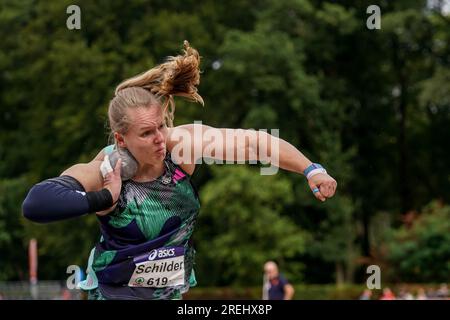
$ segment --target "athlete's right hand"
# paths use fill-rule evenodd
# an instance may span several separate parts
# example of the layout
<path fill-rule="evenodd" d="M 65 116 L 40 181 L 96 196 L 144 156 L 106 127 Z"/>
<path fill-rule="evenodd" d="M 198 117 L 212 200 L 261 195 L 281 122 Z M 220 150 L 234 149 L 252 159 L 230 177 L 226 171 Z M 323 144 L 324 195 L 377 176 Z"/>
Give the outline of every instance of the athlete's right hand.
<path fill-rule="evenodd" d="M 114 170 L 109 163 L 109 159 L 108 155 L 106 155 L 102 164 L 100 168 L 101 170 L 104 181 L 103 183 L 103 187 L 110 191 L 113 201 L 113 206 L 106 210 L 97 213 L 97 215 L 105 215 L 112 211 L 116 207 L 120 194 L 122 185 L 121 172 L 120 174 L 121 168 L 121 159 L 119 158 L 116 164 Z"/>

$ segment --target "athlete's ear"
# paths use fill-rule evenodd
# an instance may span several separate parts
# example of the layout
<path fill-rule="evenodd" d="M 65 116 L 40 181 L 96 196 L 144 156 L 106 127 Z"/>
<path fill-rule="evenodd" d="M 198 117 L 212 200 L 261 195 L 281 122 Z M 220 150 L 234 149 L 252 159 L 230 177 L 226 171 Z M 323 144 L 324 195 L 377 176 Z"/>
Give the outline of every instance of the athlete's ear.
<path fill-rule="evenodd" d="M 126 148 L 126 144 L 124 140 L 123 135 L 117 132 L 114 132 L 114 137 L 117 142 L 118 146 L 122 148 Z"/>

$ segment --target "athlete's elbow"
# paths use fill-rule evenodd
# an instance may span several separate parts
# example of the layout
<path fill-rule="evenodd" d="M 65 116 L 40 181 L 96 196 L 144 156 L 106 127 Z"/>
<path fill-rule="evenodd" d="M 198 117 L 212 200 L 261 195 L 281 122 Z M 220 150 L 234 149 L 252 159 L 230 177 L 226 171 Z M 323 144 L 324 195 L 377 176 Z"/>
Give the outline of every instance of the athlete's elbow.
<path fill-rule="evenodd" d="M 45 215 L 42 211 L 43 204 L 41 202 L 42 197 L 39 196 L 39 188 L 42 186 L 36 185 L 31 188 L 22 204 L 22 213 L 25 218 L 33 222 L 42 223 L 46 223 L 45 218 L 44 220 Z"/>

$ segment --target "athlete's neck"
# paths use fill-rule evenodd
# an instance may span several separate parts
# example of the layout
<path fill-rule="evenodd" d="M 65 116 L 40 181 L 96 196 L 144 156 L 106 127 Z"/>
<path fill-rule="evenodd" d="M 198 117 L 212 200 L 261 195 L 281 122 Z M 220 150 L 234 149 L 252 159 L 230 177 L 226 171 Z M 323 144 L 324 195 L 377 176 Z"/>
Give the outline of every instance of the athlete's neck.
<path fill-rule="evenodd" d="M 153 181 L 159 177 L 163 174 L 165 170 L 165 165 L 163 160 L 162 162 L 161 162 L 157 164 L 145 164 L 143 165 L 139 164 L 139 166 L 135 176 L 133 178 L 134 181 L 141 182 Z"/>

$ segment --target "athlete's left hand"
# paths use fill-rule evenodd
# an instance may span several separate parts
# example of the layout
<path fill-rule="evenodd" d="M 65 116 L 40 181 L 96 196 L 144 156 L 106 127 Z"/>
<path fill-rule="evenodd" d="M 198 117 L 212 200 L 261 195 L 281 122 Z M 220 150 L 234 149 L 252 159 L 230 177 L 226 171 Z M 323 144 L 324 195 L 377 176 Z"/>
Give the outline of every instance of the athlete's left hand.
<path fill-rule="evenodd" d="M 311 177 L 308 181 L 308 183 L 316 198 L 324 202 L 328 198 L 330 198 L 334 196 L 337 186 L 336 180 L 329 175 L 324 173 L 320 173 Z"/>

